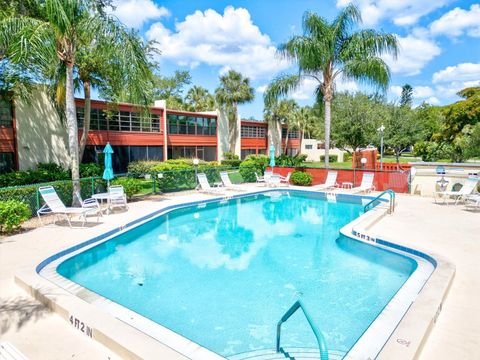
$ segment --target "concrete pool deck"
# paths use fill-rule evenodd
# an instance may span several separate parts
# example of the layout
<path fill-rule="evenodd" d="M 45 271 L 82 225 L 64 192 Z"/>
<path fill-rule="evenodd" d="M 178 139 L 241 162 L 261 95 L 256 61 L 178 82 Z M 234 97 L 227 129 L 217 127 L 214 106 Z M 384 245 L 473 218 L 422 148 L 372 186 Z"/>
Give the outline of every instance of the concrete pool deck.
<path fill-rule="evenodd" d="M 424 348 L 421 358 L 428 359 L 463 359 L 480 358 L 480 342 L 477 329 L 480 328 L 480 304 L 474 300 L 480 291 L 480 280 L 476 271 L 476 263 L 480 254 L 480 214 L 464 211 L 463 206 L 445 206 L 433 204 L 431 199 L 399 195 L 397 209 L 394 215 L 386 216 L 370 229 L 377 235 L 387 239 L 410 245 L 415 248 L 442 255 L 457 266 L 457 274 L 440 316 Z M 45 258 L 60 250 L 70 247 L 87 238 L 92 237 L 156 209 L 159 201 L 164 202 L 170 200 L 152 200 L 131 203 L 129 211 L 104 217 L 102 224 L 84 229 L 71 229 L 63 226 L 46 226 L 27 233 L 17 235 L 0 240 L 0 327 L 2 340 L 10 341 L 28 357 L 38 359 L 62 359 L 74 357 L 78 359 L 114 359 L 119 358 L 112 351 L 93 341 L 72 327 L 59 316 L 47 310 L 23 291 L 14 282 L 14 275 L 23 268 L 36 266 L 39 258 Z M 206 199 L 210 196 L 195 193 L 170 197 L 189 201 Z M 404 240 L 411 237 L 411 243 Z"/>

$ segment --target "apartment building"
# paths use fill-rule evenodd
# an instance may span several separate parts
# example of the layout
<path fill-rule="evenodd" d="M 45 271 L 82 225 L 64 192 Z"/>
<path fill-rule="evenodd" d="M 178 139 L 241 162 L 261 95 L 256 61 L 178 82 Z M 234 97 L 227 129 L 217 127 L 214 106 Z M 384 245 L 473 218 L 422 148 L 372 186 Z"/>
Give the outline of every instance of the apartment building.
<path fill-rule="evenodd" d="M 103 101 L 91 100 L 91 122 L 83 162 L 97 162 L 105 145 L 109 142 L 114 150 L 114 171 L 119 172 L 125 171 L 129 162 L 139 160 L 161 160 L 181 158 L 198 158 L 207 161 L 221 160 L 225 152 L 229 151 L 228 119 L 220 111 L 206 112 L 188 112 L 168 109 L 164 101 L 156 101 L 147 113 L 134 104 L 110 104 Z M 9 100 L 5 97 L 0 97 L 0 171 L 32 169 L 38 162 L 55 162 L 64 166 L 69 164 L 67 130 L 44 91 L 38 90 L 27 100 Z M 243 158 L 250 154 L 268 154 L 269 132 L 267 123 L 261 121 L 241 120 L 238 125 L 237 147 L 234 152 Z M 284 144 L 287 136 L 284 128 L 282 145 L 290 155 L 300 152 L 299 132 L 290 131 L 288 144 Z M 85 111 L 84 99 L 76 99 L 76 111 L 80 138 L 82 134 Z"/>

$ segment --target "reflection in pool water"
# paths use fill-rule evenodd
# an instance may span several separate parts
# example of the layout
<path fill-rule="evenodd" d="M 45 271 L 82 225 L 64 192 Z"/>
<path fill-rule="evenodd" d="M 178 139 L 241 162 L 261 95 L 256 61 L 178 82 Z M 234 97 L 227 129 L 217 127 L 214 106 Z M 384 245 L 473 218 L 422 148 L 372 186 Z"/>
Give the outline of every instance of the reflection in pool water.
<path fill-rule="evenodd" d="M 345 202 L 327 202 L 318 195 L 308 195 L 292 191 L 280 197 L 251 196 L 199 207 L 195 206 L 174 210 L 65 261 L 57 268 L 60 274 L 224 356 L 260 348 L 274 348 L 276 322 L 300 295 L 326 339 L 328 348 L 347 351 L 356 341 L 415 269 L 416 264 L 413 260 L 339 236 L 339 229 L 359 215 L 362 210 L 361 203 Z M 315 338 L 299 311 L 284 325 L 282 344 L 286 346 L 316 347 Z"/>

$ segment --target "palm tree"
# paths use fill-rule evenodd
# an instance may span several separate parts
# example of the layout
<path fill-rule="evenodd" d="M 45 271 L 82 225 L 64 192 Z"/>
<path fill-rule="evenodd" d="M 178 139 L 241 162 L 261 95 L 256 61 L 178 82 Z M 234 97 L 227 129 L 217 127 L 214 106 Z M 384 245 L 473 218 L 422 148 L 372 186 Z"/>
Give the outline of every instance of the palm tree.
<path fill-rule="evenodd" d="M 113 95 L 122 87 L 122 94 L 135 98 L 146 98 L 147 90 L 146 86 L 151 75 L 150 65 L 146 59 L 147 55 L 141 52 L 147 49 L 135 34 L 126 30 L 122 25 L 112 18 L 106 16 L 92 1 L 70 0 L 47 0 L 35 2 L 37 17 L 11 16 L 0 20 L 0 45 L 5 46 L 7 59 L 14 64 L 18 64 L 30 73 L 36 74 L 56 89 L 57 98 L 64 98 L 65 114 L 68 133 L 68 141 L 74 193 L 80 190 L 79 173 L 80 156 L 78 137 L 78 129 L 74 96 L 74 73 L 78 74 L 79 80 L 83 83 L 86 96 L 89 100 L 89 90 L 94 77 L 107 78 L 111 81 L 104 88 L 104 93 Z M 85 135 L 86 142 L 87 124 Z"/>
<path fill-rule="evenodd" d="M 328 166 L 329 160 L 331 109 L 331 102 L 334 94 L 335 82 L 340 77 L 344 80 L 352 80 L 386 89 L 390 80 L 390 72 L 388 67 L 381 57 L 384 54 L 390 54 L 396 57 L 398 49 L 396 37 L 392 34 L 387 34 L 370 29 L 354 31 L 352 29 L 362 21 L 359 9 L 355 6 L 350 4 L 340 12 L 336 18 L 331 22 L 312 12 L 305 12 L 303 19 L 304 34 L 292 37 L 278 48 L 279 54 L 285 58 L 294 61 L 298 64 L 299 72 L 294 75 L 282 75 L 276 78 L 269 86 L 265 94 L 265 101 L 266 105 L 278 98 L 286 95 L 300 86 L 305 79 L 312 79 L 318 83 L 316 95 L 324 101 L 325 129 L 325 165 Z"/>
<path fill-rule="evenodd" d="M 306 106 L 298 109 L 295 112 L 292 119 L 293 127 L 299 130 L 300 134 L 300 148 L 302 148 L 303 141 L 306 133 L 310 133 L 313 129 L 315 118 L 312 113 L 312 109 Z"/>
<path fill-rule="evenodd" d="M 269 124 L 268 128 L 270 133 L 270 141 L 274 144 L 275 150 L 275 155 L 277 156 L 284 152 L 286 153 L 287 149 L 288 141 L 289 124 L 291 124 L 293 120 L 293 115 L 298 107 L 297 103 L 293 100 L 284 99 L 269 104 L 265 109 L 264 114 L 265 119 Z M 287 124 L 287 136 L 285 140 L 285 146 L 282 152 L 282 125 Z"/>
<path fill-rule="evenodd" d="M 190 106 L 193 111 L 201 111 L 214 110 L 215 106 L 214 98 L 209 92 L 208 90 L 200 86 L 195 85 L 188 90 L 186 97 L 186 101 Z"/>
<path fill-rule="evenodd" d="M 228 73 L 220 77 L 220 86 L 216 89 L 215 94 L 216 100 L 226 113 L 229 120 L 229 134 L 230 152 L 235 153 L 236 144 L 238 133 L 238 104 L 250 102 L 254 99 L 254 90 L 250 85 L 250 79 L 242 76 L 242 74 L 233 70 L 229 70 Z"/>

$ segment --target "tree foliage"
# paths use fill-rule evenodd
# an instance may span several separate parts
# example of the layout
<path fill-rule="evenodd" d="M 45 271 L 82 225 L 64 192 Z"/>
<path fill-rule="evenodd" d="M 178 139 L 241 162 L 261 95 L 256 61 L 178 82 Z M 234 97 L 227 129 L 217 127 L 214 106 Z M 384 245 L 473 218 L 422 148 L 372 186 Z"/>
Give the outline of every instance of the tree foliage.
<path fill-rule="evenodd" d="M 278 77 L 269 85 L 265 94 L 265 105 L 267 106 L 299 87 L 305 79 L 312 79 L 317 82 L 316 95 L 317 99 L 323 99 L 325 115 L 325 147 L 326 153 L 325 162 L 328 167 L 328 150 L 330 146 L 330 126 L 331 120 L 330 105 L 333 98 L 335 82 L 339 79 L 356 81 L 364 84 L 373 85 L 382 89 L 386 89 L 390 79 L 390 72 L 381 55 L 390 54 L 396 57 L 398 48 L 396 37 L 392 34 L 387 34 L 371 29 L 364 29 L 355 31 L 355 27 L 362 22 L 359 9 L 354 5 L 350 4 L 342 10 L 331 23 L 314 12 L 305 12 L 303 19 L 304 35 L 295 35 L 281 45 L 278 50 L 281 56 L 296 63 L 298 67 L 298 73 L 291 75 L 282 75 Z"/>

